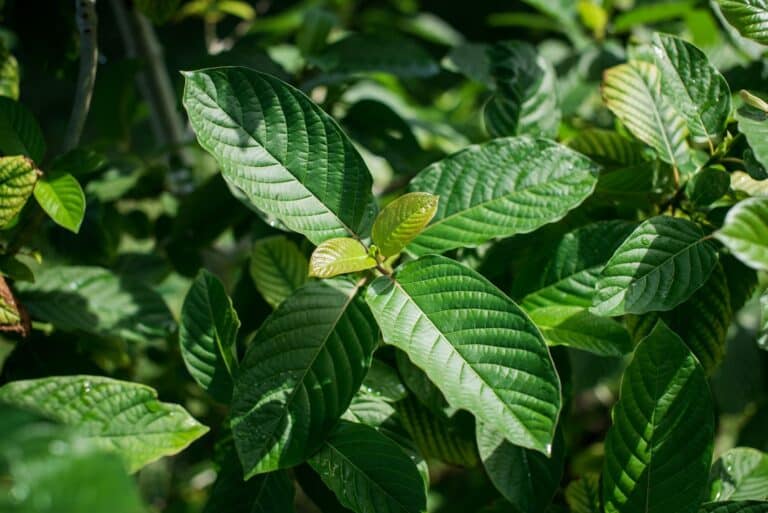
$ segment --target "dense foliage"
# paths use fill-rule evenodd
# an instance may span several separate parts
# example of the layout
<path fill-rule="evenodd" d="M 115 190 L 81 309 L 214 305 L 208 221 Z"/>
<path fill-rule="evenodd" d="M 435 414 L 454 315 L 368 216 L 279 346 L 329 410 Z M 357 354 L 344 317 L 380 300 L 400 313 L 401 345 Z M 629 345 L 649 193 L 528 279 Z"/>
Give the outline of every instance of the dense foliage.
<path fill-rule="evenodd" d="M 496 513 L 768 513 L 768 281 L 768 0 L 539 0 L 462 3 L 417 1 L 83 0 L 45 3 L 4 0 L 0 43 L 0 512 Z"/>

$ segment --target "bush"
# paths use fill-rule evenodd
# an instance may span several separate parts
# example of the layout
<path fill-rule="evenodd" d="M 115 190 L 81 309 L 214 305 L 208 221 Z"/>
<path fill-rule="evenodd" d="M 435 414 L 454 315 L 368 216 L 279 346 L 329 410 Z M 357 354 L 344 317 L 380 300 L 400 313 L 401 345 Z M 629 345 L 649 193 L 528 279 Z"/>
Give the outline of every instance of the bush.
<path fill-rule="evenodd" d="M 527 1 L 517 8 L 495 1 L 471 8 L 413 2 L 252 3 L 225 0 L 83 1 L 51 8 L 47 22 L 25 2 L 6 1 L 0 72 L 0 331 L 0 510 L 11 512 L 339 512 L 768 513 L 768 355 L 768 94 L 763 70 L 768 42 L 768 4 L 763 0 L 696 2 Z"/>

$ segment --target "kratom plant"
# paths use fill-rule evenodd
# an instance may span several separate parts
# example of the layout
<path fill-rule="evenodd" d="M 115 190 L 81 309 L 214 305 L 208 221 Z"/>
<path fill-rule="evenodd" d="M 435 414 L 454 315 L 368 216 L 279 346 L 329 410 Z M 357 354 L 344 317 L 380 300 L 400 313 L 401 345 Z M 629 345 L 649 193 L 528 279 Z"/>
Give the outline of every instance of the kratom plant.
<path fill-rule="evenodd" d="M 283 513 L 768 513 L 768 363 L 768 91 L 763 78 L 768 32 L 768 1 L 756 0 L 707 2 L 526 1 L 527 9 L 490 15 L 491 27 L 516 27 L 520 38 L 475 42 L 434 15 L 403 5 L 367 9 L 344 0 L 295 6 L 264 17 L 264 3 L 166 0 L 111 4 L 132 63 L 139 50 L 148 68 L 136 79 L 146 104 L 131 114 L 127 132 L 90 147 L 79 142 L 95 80 L 95 16 L 81 24 L 81 88 L 64 155 L 46 162 L 41 129 L 18 100 L 18 78 L 0 100 L 0 223 L 10 229 L 0 263 L 0 328 L 24 335 L 0 361 L 0 508 L 8 512 L 153 511 Z M 180 104 L 190 121 L 186 142 L 147 15 L 156 23 L 203 18 L 206 58 L 178 73 Z M 41 213 L 27 203 L 32 195 L 57 224 L 84 237 L 92 251 L 57 241 Z M 145 115 L 164 139 L 135 156 L 132 135 Z"/>

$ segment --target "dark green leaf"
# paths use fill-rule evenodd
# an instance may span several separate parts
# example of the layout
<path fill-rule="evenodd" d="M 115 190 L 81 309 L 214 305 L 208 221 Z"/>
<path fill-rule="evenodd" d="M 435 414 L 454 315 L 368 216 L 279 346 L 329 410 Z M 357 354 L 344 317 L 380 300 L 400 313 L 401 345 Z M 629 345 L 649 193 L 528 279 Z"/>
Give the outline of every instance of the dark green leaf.
<path fill-rule="evenodd" d="M 44 137 L 39 125 L 31 113 L 20 103 L 5 97 L 0 97 L 0 153 L 6 156 L 14 156 L 21 155 L 31 158 L 38 166 L 42 161 L 46 148 Z"/>
<path fill-rule="evenodd" d="M 730 23 L 738 30 L 741 35 L 762 44 L 768 44 L 768 2 L 765 0 L 718 0 L 722 12 Z"/>

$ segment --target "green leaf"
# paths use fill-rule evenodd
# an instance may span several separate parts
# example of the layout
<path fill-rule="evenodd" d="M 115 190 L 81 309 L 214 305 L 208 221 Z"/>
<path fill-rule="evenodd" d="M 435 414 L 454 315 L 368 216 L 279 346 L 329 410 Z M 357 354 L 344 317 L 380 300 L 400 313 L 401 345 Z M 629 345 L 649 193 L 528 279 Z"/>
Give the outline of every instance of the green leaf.
<path fill-rule="evenodd" d="M 323 242 L 312 253 L 309 264 L 309 277 L 330 278 L 338 275 L 361 271 L 375 267 L 377 263 L 360 241 L 350 238 L 334 238 Z"/>
<path fill-rule="evenodd" d="M 547 457 L 538 452 L 529 450 L 513 445 L 497 432 L 489 429 L 480 423 L 477 427 L 477 445 L 483 464 L 490 479 L 502 495 L 520 512 L 545 511 L 559 485 L 564 470 L 565 458 L 564 440 L 559 430 L 555 438 L 551 457 Z"/>
<path fill-rule="evenodd" d="M 18 100 L 19 96 L 19 86 L 20 78 L 18 62 L 3 44 L 0 44 L 0 96 L 8 97 L 13 100 Z"/>
<path fill-rule="evenodd" d="M 406 398 L 407 392 L 397 373 L 393 368 L 379 360 L 374 359 L 370 368 L 363 382 L 363 390 L 368 394 L 382 399 L 387 402 L 393 403 Z"/>
<path fill-rule="evenodd" d="M 10 223 L 22 209 L 33 192 L 40 173 L 32 161 L 22 156 L 15 156 L 11 157 L 0 157 L 0 228 L 4 227 Z"/>
<path fill-rule="evenodd" d="M 180 0 L 135 0 L 135 8 L 155 23 L 162 24 L 169 20 L 176 12 L 180 4 Z"/>
<path fill-rule="evenodd" d="M 759 450 L 743 447 L 738 447 L 725 452 L 714 464 L 710 476 L 710 499 L 714 501 L 739 500 L 768 500 L 768 456 Z"/>
<path fill-rule="evenodd" d="M 321 450 L 309 460 L 310 465 L 318 473 L 325 484 L 335 493 L 341 504 L 357 513 L 420 513 L 426 510 L 426 497 L 423 482 L 415 463 L 397 444 L 368 426 L 342 421 L 322 446 Z"/>
<path fill-rule="evenodd" d="M 329 33 L 338 22 L 338 20 L 334 13 L 324 8 L 316 6 L 306 9 L 303 18 L 303 22 L 296 35 L 296 44 L 304 57 L 309 56 L 317 53 L 325 47 Z"/>
<path fill-rule="evenodd" d="M 765 0 L 718 0 L 720 7 L 728 22 L 736 28 L 741 35 L 762 44 L 768 44 L 768 2 Z"/>
<path fill-rule="evenodd" d="M 439 197 L 427 193 L 411 192 L 403 195 L 389 203 L 379 214 L 374 223 L 372 231 L 372 239 L 374 243 L 385 257 L 397 255 L 427 226 L 437 211 Z"/>
<path fill-rule="evenodd" d="M 221 467 L 216 481 L 211 491 L 210 496 L 203 513 L 219 513 L 223 512 L 232 513 L 294 513 L 294 484 L 286 471 L 278 471 L 254 477 L 247 481 L 243 481 L 240 467 L 237 461 L 232 461 L 229 465 Z"/>
<path fill-rule="evenodd" d="M 596 473 L 588 473 L 576 480 L 569 483 L 565 490 L 565 499 L 570 509 L 570 513 L 601 513 L 600 498 L 600 476 Z"/>
<path fill-rule="evenodd" d="M 74 233 L 78 233 L 84 217 L 86 208 L 85 195 L 78 181 L 70 174 L 51 177 L 44 176 L 35 184 L 34 195 L 38 203 L 54 222 Z"/>
<path fill-rule="evenodd" d="M 633 346 L 628 332 L 621 324 L 609 318 L 597 316 L 580 307 L 564 306 L 546 306 L 528 312 L 531 319 L 538 328 L 547 344 L 553 346 L 562 345 L 604 356 L 620 356 L 632 352 Z"/>
<path fill-rule="evenodd" d="M 305 283 L 308 275 L 308 263 L 307 259 L 294 242 L 283 236 L 278 235 L 257 240 L 254 244 L 251 255 L 250 274 L 257 288 L 268 304 L 275 308 L 298 288 Z"/>
<path fill-rule="evenodd" d="M 602 90 L 603 98 L 607 106 L 633 135 L 656 150 L 660 159 L 682 170 L 687 170 L 690 159 L 689 148 L 686 140 L 688 133 L 685 119 L 680 115 L 673 104 L 661 92 L 661 71 L 653 64 L 645 62 L 633 62 L 613 67 L 605 71 Z"/>
<path fill-rule="evenodd" d="M 709 205 L 713 203 L 727 193 L 730 187 L 730 175 L 723 170 L 707 167 L 694 174 L 686 184 L 686 193 L 689 199 L 697 206 L 701 207 Z"/>
<path fill-rule="evenodd" d="M 424 370 L 434 384 L 438 386 L 452 406 L 468 410 L 483 422 L 517 445 L 549 453 L 560 408 L 560 385 L 551 358 L 538 330 L 521 310 L 505 295 L 478 273 L 452 260 L 436 255 L 405 264 L 393 277 L 383 276 L 375 280 L 367 289 L 367 300 L 380 327 L 385 342 L 396 346 L 406 352 L 413 363 Z"/>
<path fill-rule="evenodd" d="M 768 168 L 768 114 L 749 105 L 744 105 L 735 111 L 735 117 L 738 122 L 739 131 L 744 135 L 748 142 L 753 156 L 763 168 Z M 757 179 L 765 179 L 765 176 L 753 176 Z"/>
<path fill-rule="evenodd" d="M 491 72 L 496 84 L 496 93 L 486 105 L 484 112 L 486 128 L 491 136 L 500 137 L 527 134 L 538 136 L 553 137 L 557 135 L 561 114 L 558 105 L 556 90 L 557 77 L 551 64 L 537 53 L 536 49 L 528 43 L 517 41 L 507 41 L 498 43 L 490 48 Z"/>
<path fill-rule="evenodd" d="M 702 513 L 768 513 L 768 502 L 762 501 L 726 501 L 722 502 L 713 502 L 704 504 L 699 511 Z"/>
<path fill-rule="evenodd" d="M 179 335 L 182 356 L 188 371 L 199 385 L 214 397 L 222 401 L 229 402 L 232 391 L 232 376 L 237 367 L 236 352 L 236 340 L 240 322 L 231 301 L 219 279 L 205 270 L 201 270 L 185 298 L 182 306 Z"/>
<path fill-rule="evenodd" d="M 585 157 L 554 142 L 523 137 L 496 139 L 482 145 L 470 146 L 424 169 L 411 182 L 408 190 L 429 192 L 442 197 L 432 223 L 408 246 L 408 250 L 418 255 L 440 252 L 459 247 L 474 247 L 495 238 L 530 232 L 560 219 L 583 202 L 594 190 L 597 180 L 597 166 Z"/>
<path fill-rule="evenodd" d="M 704 373 L 695 358 L 678 337 L 661 322 L 649 336 L 641 342 L 623 376 L 619 400 L 613 410 L 613 424 L 606 437 L 602 493 L 606 513 L 696 512 L 704 495 L 713 447 L 714 429 L 714 416 L 712 400 Z"/>
<path fill-rule="evenodd" d="M 464 43 L 453 47 L 448 53 L 443 61 L 443 66 L 452 71 L 461 73 L 470 79 L 489 87 L 493 87 L 493 78 L 491 74 L 491 67 L 490 56 L 488 55 L 489 45 L 478 43 Z"/>
<path fill-rule="evenodd" d="M 768 290 L 762 294 L 760 299 L 761 311 L 761 328 L 759 333 L 758 344 L 762 349 L 768 349 Z"/>
<path fill-rule="evenodd" d="M 144 342 L 158 338 L 164 338 L 175 330 L 175 321 L 162 297 L 143 283 L 122 278 L 103 268 L 80 266 L 53 266 L 37 271 L 35 283 L 17 283 L 19 298 L 34 319 L 52 323 L 55 327 L 64 331 L 79 331 L 99 336 L 123 338 L 135 342 Z"/>
<path fill-rule="evenodd" d="M 289 228 L 303 234 L 316 244 L 335 237 L 366 234 L 375 214 L 370 174 L 361 157 L 335 121 L 295 88 L 269 75 L 244 68 L 230 67 L 203 70 L 185 73 L 184 104 L 200 145 L 215 157 L 226 180 L 234 187 L 242 191 L 253 206 L 276 218 Z"/>
<path fill-rule="evenodd" d="M 568 141 L 568 146 L 602 164 L 609 166 L 630 166 L 644 163 L 648 160 L 644 154 L 644 147 L 636 142 L 614 131 L 593 128 L 579 131 L 573 138 Z"/>
<path fill-rule="evenodd" d="M 264 323 L 257 333 L 241 365 L 235 384 L 232 406 L 232 428 L 237 449 L 247 478 L 256 474 L 289 467 L 300 463 L 317 450 L 348 406 L 366 375 L 377 340 L 376 326 L 365 303 L 357 294 L 359 286 L 343 279 L 307 283 L 281 304 Z"/>
<path fill-rule="evenodd" d="M 352 74 L 378 72 L 389 73 L 404 78 L 422 78 L 434 75 L 439 72 L 439 66 L 421 46 L 410 40 L 400 36 L 373 34 L 352 34 L 328 46 L 321 52 L 311 57 L 309 62 L 325 72 L 339 74 Z"/>
<path fill-rule="evenodd" d="M 616 251 L 604 268 L 596 285 L 597 291 L 591 311 L 597 315 L 608 316 L 669 310 L 688 299 L 706 280 L 717 262 L 717 255 L 712 244 L 706 240 L 700 228 L 691 221 L 667 216 L 657 216 L 647 220 L 635 229 Z"/>
<path fill-rule="evenodd" d="M 584 226 L 567 233 L 547 255 L 543 265 L 523 265 L 515 284 L 519 290 L 520 284 L 525 283 L 530 291 L 522 300 L 521 305 L 526 311 L 531 312 L 539 308 L 554 306 L 574 306 L 589 308 L 593 302 L 594 290 L 602 269 L 616 250 L 634 228 L 634 224 L 623 221 L 603 221 Z"/>
<path fill-rule="evenodd" d="M 78 435 L 74 430 L 35 415 L 26 410 L 0 403 L 0 466 L 3 470 L 3 483 L 0 487 L 0 509 L 6 513 L 75 513 L 105 511 L 113 513 L 140 513 L 144 511 L 136 484 L 126 471 L 124 463 L 118 455 L 104 452 L 98 445 Z"/>
<path fill-rule="evenodd" d="M 6 97 L 0 97 L 0 153 L 6 156 L 13 156 L 22 155 L 30 158 L 37 164 L 41 163 L 46 149 L 45 141 L 41 129 L 33 115 L 21 104 Z"/>
<path fill-rule="evenodd" d="M 617 34 L 627 32 L 636 26 L 647 25 L 678 19 L 693 11 L 694 0 L 667 0 L 663 2 L 641 5 L 637 5 L 628 11 L 617 16 L 613 21 L 613 32 Z"/>
<path fill-rule="evenodd" d="M 435 459 L 451 465 L 473 468 L 479 460 L 475 444 L 474 436 L 470 430 L 462 430 L 454 418 L 449 418 L 444 414 L 435 412 L 426 407 L 412 395 L 409 396 L 395 405 L 401 423 L 413 440 L 420 454 L 431 460 Z"/>
<path fill-rule="evenodd" d="M 738 203 L 729 210 L 722 228 L 713 234 L 721 242 L 738 258 L 744 263 L 757 270 L 768 270 L 768 198 L 749 198 Z"/>
<path fill-rule="evenodd" d="M 206 433 L 208 428 L 200 424 L 179 405 L 159 402 L 155 390 L 144 385 L 97 376 L 62 376 L 10 382 L 0 388 L 0 402 L 19 406 L 72 427 L 99 447 L 119 453 L 123 458 L 132 472 L 163 456 L 175 454 Z"/>
<path fill-rule="evenodd" d="M 722 134 L 731 111 L 731 93 L 727 82 L 717 69 L 710 63 L 706 55 L 695 46 L 677 37 L 666 34 L 654 34 L 650 54 L 661 75 L 661 92 L 685 120 L 694 143 L 706 143 L 711 149 L 716 145 Z"/>

